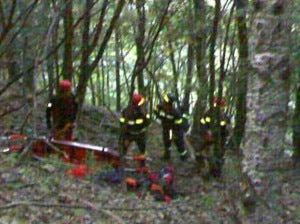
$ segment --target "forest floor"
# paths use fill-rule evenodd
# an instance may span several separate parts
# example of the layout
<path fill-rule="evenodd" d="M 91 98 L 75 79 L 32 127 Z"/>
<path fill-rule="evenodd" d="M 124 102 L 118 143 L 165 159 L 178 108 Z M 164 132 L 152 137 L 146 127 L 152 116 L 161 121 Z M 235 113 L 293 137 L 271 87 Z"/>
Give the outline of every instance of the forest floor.
<path fill-rule="evenodd" d="M 172 160 L 168 163 L 159 159 L 162 154 L 163 147 L 160 124 L 154 123 L 149 128 L 147 147 L 148 154 L 154 161 L 149 165 L 152 172 L 168 165 L 173 165 L 175 170 L 174 177 L 174 188 L 178 192 L 178 196 L 170 201 L 157 201 L 147 192 L 142 189 L 128 191 L 123 182 L 118 184 L 106 182 L 97 178 L 97 174 L 111 168 L 102 164 L 94 165 L 95 169 L 93 173 L 82 178 L 75 177 L 67 173 L 73 167 L 54 157 L 41 159 L 28 158 L 20 160 L 19 154 L 0 155 L 0 224 L 13 223 L 71 223 L 86 224 L 91 223 L 108 224 L 112 223 L 145 224 L 181 224 L 185 223 L 196 224 L 239 223 L 236 219 L 236 209 L 231 200 L 229 192 L 228 181 L 223 178 L 215 179 L 209 179 L 203 178 L 195 162 L 190 159 L 184 162 L 180 160 L 174 148 L 172 155 Z M 117 149 L 118 133 L 118 121 L 115 115 L 107 111 L 100 110 L 96 108 L 85 109 L 78 124 L 77 136 L 80 142 L 99 145 Z M 297 189 L 297 181 L 294 186 L 288 187 L 294 197 L 285 199 L 288 214 L 298 214 L 292 217 L 300 217 L 300 210 L 297 204 L 300 200 L 300 189 Z M 44 125 L 40 123 L 39 130 L 41 134 L 46 134 Z M 129 152 L 133 154 L 138 153 L 134 143 Z M 44 122 L 43 113 L 44 109 L 41 109 L 40 121 Z M 6 123 L 12 122 L 11 116 Z M 300 223 L 292 219 L 291 223 Z M 2 124 L 6 122 L 3 118 Z"/>

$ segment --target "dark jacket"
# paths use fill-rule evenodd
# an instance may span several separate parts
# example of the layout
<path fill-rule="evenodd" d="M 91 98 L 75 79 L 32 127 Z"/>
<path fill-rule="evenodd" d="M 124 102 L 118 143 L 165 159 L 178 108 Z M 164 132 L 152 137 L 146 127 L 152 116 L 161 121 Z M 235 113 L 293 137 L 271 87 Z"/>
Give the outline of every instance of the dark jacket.
<path fill-rule="evenodd" d="M 122 111 L 121 115 L 120 120 L 121 129 L 122 133 L 133 134 L 137 134 L 145 132 L 150 123 L 150 116 L 147 112 L 146 105 L 138 106 L 130 105 Z"/>
<path fill-rule="evenodd" d="M 46 117 L 47 127 L 50 128 L 53 126 L 57 127 L 57 128 L 61 127 L 62 128 L 68 123 L 72 123 L 75 121 L 78 109 L 78 104 L 73 94 L 72 94 L 68 96 L 54 96 L 50 101 L 47 106 L 46 113 Z"/>
<path fill-rule="evenodd" d="M 173 130 L 183 129 L 183 116 L 180 110 L 169 103 L 161 102 L 163 103 L 158 104 L 155 109 L 154 112 L 158 119 L 160 119 L 162 123 L 162 127 L 166 129 L 175 129 Z"/>
<path fill-rule="evenodd" d="M 214 141 L 216 138 L 217 133 L 217 129 L 221 128 L 220 129 L 221 138 L 224 140 L 228 135 L 228 125 L 230 125 L 230 118 L 222 111 L 220 111 L 220 115 L 219 124 L 218 122 L 217 124 L 218 120 L 214 115 L 214 113 L 212 110 L 208 110 L 208 111 L 204 113 L 200 120 L 200 126 L 205 136 L 206 140 L 210 141 Z"/>

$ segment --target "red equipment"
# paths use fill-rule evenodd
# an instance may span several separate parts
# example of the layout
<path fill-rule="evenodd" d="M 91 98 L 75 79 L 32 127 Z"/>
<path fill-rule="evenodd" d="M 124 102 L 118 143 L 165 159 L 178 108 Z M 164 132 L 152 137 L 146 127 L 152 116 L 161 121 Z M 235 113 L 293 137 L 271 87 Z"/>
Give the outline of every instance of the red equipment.
<path fill-rule="evenodd" d="M 62 158 L 64 161 L 76 164 L 83 164 L 86 162 L 89 152 L 93 154 L 94 158 L 98 161 L 112 163 L 113 166 L 118 166 L 120 158 L 119 153 L 109 148 L 77 142 L 70 141 L 49 139 L 43 138 L 30 138 L 25 136 L 19 135 L 13 135 L 1 140 L 8 142 L 6 147 L 0 150 L 0 153 L 7 152 L 16 152 L 21 151 L 24 149 L 27 140 L 34 140 L 32 148 L 33 155 L 40 157 L 44 157 L 50 154 L 63 154 Z"/>
<path fill-rule="evenodd" d="M 80 165 L 78 166 L 73 168 L 67 171 L 67 172 L 68 175 L 72 175 L 78 178 L 84 178 L 86 175 L 91 173 L 86 165 Z"/>
<path fill-rule="evenodd" d="M 136 156 L 126 156 L 125 159 L 128 160 L 133 160 L 139 162 L 145 161 L 149 161 L 152 162 L 152 159 L 148 157 L 147 157 L 144 155 L 138 155 Z"/>
<path fill-rule="evenodd" d="M 113 162 L 113 164 L 117 166 L 119 164 L 119 160 L 120 158 L 119 153 L 113 150 L 106 147 L 92 145 L 90 144 L 76 142 L 72 141 L 60 140 L 54 140 L 54 139 L 50 141 L 52 143 L 58 147 L 61 148 L 66 151 L 71 160 L 71 162 L 80 163 L 84 162 L 87 158 L 87 154 L 90 150 L 91 153 L 92 151 L 94 156 L 97 161 L 102 161 Z"/>

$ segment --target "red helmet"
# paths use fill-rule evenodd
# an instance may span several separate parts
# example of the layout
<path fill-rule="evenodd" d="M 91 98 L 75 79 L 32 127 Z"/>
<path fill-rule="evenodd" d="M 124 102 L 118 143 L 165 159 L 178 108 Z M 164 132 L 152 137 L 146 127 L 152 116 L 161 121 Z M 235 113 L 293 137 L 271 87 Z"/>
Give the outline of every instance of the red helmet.
<path fill-rule="evenodd" d="M 132 97 L 132 102 L 134 106 L 141 106 L 145 101 L 145 99 L 143 95 L 134 93 Z"/>
<path fill-rule="evenodd" d="M 222 107 L 226 106 L 226 99 L 224 98 L 220 99 L 217 97 L 215 97 L 214 100 L 214 106 L 216 107 L 217 106 L 221 106 Z"/>
<path fill-rule="evenodd" d="M 60 89 L 66 91 L 71 91 L 72 85 L 72 83 L 68 80 L 62 80 L 59 84 Z"/>

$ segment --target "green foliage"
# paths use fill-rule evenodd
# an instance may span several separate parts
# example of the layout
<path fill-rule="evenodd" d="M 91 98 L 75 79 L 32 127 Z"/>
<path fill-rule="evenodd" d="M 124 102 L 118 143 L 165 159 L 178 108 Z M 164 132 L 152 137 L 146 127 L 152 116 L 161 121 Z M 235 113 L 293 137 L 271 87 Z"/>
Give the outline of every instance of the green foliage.
<path fill-rule="evenodd" d="M 213 208 L 216 204 L 217 201 L 216 200 L 212 195 L 210 195 L 206 194 L 208 195 L 203 195 L 201 199 L 201 203 L 204 207 L 209 208 Z"/>

